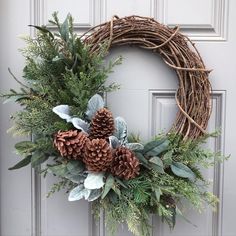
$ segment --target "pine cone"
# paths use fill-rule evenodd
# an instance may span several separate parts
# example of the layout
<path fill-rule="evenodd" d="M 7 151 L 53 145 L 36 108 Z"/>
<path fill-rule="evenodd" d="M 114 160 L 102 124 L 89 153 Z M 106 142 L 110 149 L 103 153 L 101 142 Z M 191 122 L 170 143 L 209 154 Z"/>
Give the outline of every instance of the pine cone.
<path fill-rule="evenodd" d="M 115 176 L 117 176 L 126 180 L 132 179 L 133 178 L 139 175 L 140 166 L 139 165 L 139 161 L 135 156 L 133 152 L 129 149 L 125 147 L 119 147 L 115 150 L 114 155 L 114 160 L 111 169 L 111 173 Z"/>
<path fill-rule="evenodd" d="M 86 143 L 85 148 L 84 158 L 83 160 L 86 165 L 87 169 L 91 171 L 97 172 L 106 171 L 111 164 L 113 159 L 112 153 L 111 149 L 109 145 L 105 139 L 94 139 L 90 140 L 88 139 Z"/>
<path fill-rule="evenodd" d="M 165 195 L 164 197 L 163 195 L 163 201 L 164 199 L 167 208 L 175 208 L 176 207 L 176 203 L 173 197 L 169 195 Z"/>
<path fill-rule="evenodd" d="M 91 139 L 102 138 L 100 139 L 105 139 L 112 135 L 114 132 L 115 128 L 114 121 L 111 111 L 105 108 L 101 108 L 101 109 L 97 111 L 94 117 L 91 122 L 90 137 Z"/>
<path fill-rule="evenodd" d="M 85 133 L 78 130 L 70 130 L 68 131 L 59 131 L 54 137 L 54 145 L 58 150 L 60 152 L 61 156 L 65 157 L 69 159 L 81 159 L 83 158 L 84 148 L 86 141 L 88 138 L 86 134 Z"/>

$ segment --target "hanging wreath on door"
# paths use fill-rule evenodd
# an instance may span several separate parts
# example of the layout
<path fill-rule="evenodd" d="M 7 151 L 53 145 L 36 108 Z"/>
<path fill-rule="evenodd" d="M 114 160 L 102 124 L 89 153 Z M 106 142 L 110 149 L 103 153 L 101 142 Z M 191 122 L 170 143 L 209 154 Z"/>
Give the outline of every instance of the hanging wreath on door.
<path fill-rule="evenodd" d="M 69 192 L 69 201 L 79 200 L 83 198 L 94 203 L 93 208 L 95 216 L 99 217 L 101 210 L 105 210 L 108 229 L 113 233 L 118 223 L 126 222 L 130 231 L 137 235 L 149 235 L 150 227 L 148 223 L 150 214 L 157 214 L 173 229 L 176 216 L 181 215 L 185 205 L 180 205 L 183 199 L 188 201 L 199 210 L 203 209 L 205 201 L 215 209 L 217 202 L 217 197 L 207 190 L 209 184 L 200 171 L 202 167 L 208 167 L 214 164 L 215 159 L 222 160 L 221 156 L 199 146 L 209 137 L 215 134 L 207 134 L 205 130 L 211 113 L 211 104 L 210 97 L 211 87 L 208 77 L 210 70 L 206 69 L 199 53 L 189 38 L 181 34 L 178 27 L 172 29 L 150 18 L 135 16 L 121 18 L 115 17 L 110 21 L 95 27 L 81 37 L 73 33 L 73 21 L 71 16 L 67 17 L 63 24 L 59 23 L 58 17 L 55 13 L 50 23 L 55 26 L 58 32 L 52 31 L 45 27 L 33 26 L 38 30 L 35 38 L 26 37 L 27 46 L 22 52 L 26 60 L 23 76 L 25 83 L 20 82 L 10 71 L 21 87 L 19 92 L 11 89 L 9 93 L 3 94 L 3 98 L 12 99 L 24 108 L 12 115 L 14 125 L 11 130 L 16 134 L 25 135 L 33 134 L 32 141 L 21 141 L 15 145 L 17 153 L 25 157 L 10 170 L 17 169 L 30 164 L 45 176 L 49 173 L 56 175 L 61 180 L 53 185 L 49 195 L 64 188 Z M 126 122 L 122 117 L 114 117 L 111 111 L 106 107 L 102 95 L 107 92 L 117 89 L 117 84 L 105 85 L 106 80 L 113 67 L 121 62 L 120 58 L 110 62 L 109 66 L 104 66 L 104 59 L 111 47 L 122 45 L 134 45 L 160 54 L 165 63 L 176 71 L 180 83 L 176 93 L 176 101 L 179 111 L 172 128 L 168 133 L 153 137 L 150 141 L 143 143 L 134 135 L 129 135 Z"/>

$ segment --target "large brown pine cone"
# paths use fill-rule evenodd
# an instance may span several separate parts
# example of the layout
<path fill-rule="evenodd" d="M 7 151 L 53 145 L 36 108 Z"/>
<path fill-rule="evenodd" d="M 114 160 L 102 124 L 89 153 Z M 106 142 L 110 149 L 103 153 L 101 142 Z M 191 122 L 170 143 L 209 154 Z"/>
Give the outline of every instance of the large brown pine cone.
<path fill-rule="evenodd" d="M 97 111 L 94 117 L 91 122 L 90 137 L 91 139 L 102 138 L 100 139 L 105 139 L 112 135 L 113 134 L 115 129 L 114 120 L 112 113 L 108 109 L 104 108 L 101 108 L 101 109 Z"/>
<path fill-rule="evenodd" d="M 114 160 L 111 169 L 111 173 L 115 176 L 128 180 L 133 178 L 139 175 L 140 166 L 139 165 L 139 161 L 135 156 L 133 152 L 129 149 L 125 147 L 119 147 L 115 150 L 114 155 Z"/>
<path fill-rule="evenodd" d="M 94 139 L 90 140 L 88 139 L 86 143 L 85 148 L 84 158 L 83 160 L 86 165 L 87 169 L 91 171 L 97 172 L 106 171 L 111 164 L 113 160 L 113 157 L 112 152 L 110 146 L 105 139 Z"/>
<path fill-rule="evenodd" d="M 70 130 L 68 131 L 57 131 L 59 132 L 55 134 L 54 139 L 54 145 L 58 150 L 60 152 L 61 156 L 65 157 L 69 159 L 81 159 L 83 158 L 84 148 L 86 141 L 88 138 L 86 134 L 85 133 L 78 130 Z"/>

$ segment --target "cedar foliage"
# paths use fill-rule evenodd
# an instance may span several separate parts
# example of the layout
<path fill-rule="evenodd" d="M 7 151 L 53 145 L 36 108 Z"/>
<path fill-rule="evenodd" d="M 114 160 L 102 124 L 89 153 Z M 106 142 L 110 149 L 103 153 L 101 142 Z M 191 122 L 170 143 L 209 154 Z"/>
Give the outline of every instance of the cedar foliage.
<path fill-rule="evenodd" d="M 104 62 L 104 58 L 107 53 L 105 45 L 101 45 L 98 54 L 91 54 L 89 51 L 89 46 L 82 43 L 81 39 L 73 30 L 73 19 L 69 14 L 61 25 L 58 19 L 57 13 L 53 13 L 53 18 L 50 22 L 56 29 L 55 33 L 51 32 L 44 26 L 31 26 L 37 28 L 37 34 L 35 38 L 27 37 L 24 38 L 27 44 L 25 48 L 21 50 L 26 62 L 23 72 L 24 84 L 14 77 L 20 84 L 19 92 L 12 89 L 7 93 L 0 95 L 5 99 L 14 101 L 22 106 L 22 110 L 15 113 L 12 117 L 14 125 L 10 130 L 15 134 L 24 136 L 34 134 L 34 139 L 33 144 L 38 147 L 34 149 L 41 150 L 47 157 L 59 155 L 53 148 L 53 139 L 52 134 L 60 130 L 65 131 L 71 129 L 72 125 L 59 118 L 56 114 L 52 112 L 52 108 L 63 103 L 69 105 L 74 115 L 83 118 L 86 110 L 88 101 L 94 94 L 98 93 L 103 94 L 104 92 L 119 88 L 116 84 L 111 84 L 105 87 L 105 82 L 110 72 L 112 72 L 113 67 L 121 62 L 121 58 L 117 58 L 114 62 L 110 61 L 106 66 Z M 27 147 L 20 147 L 21 150 Z"/>

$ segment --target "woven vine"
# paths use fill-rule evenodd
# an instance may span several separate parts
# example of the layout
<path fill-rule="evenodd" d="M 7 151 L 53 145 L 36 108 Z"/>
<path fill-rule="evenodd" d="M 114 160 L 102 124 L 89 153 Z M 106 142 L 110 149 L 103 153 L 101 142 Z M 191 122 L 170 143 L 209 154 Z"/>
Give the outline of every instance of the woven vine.
<path fill-rule="evenodd" d="M 125 45 L 134 45 L 160 54 L 163 60 L 167 65 L 175 70 L 179 80 L 179 86 L 175 95 L 176 102 L 179 110 L 172 128 L 177 133 L 182 134 L 185 139 L 188 138 L 195 139 L 205 133 L 205 132 L 211 112 L 211 85 L 208 79 L 208 76 L 211 70 L 206 69 L 203 61 L 193 42 L 186 36 L 179 32 L 179 27 L 171 28 L 159 23 L 151 18 L 136 16 L 132 16 L 121 18 L 114 16 L 111 21 L 96 26 L 83 35 L 85 43 L 91 45 L 91 53 L 95 53 L 99 49 L 99 45 L 108 42 L 108 51 L 112 46 Z"/>

